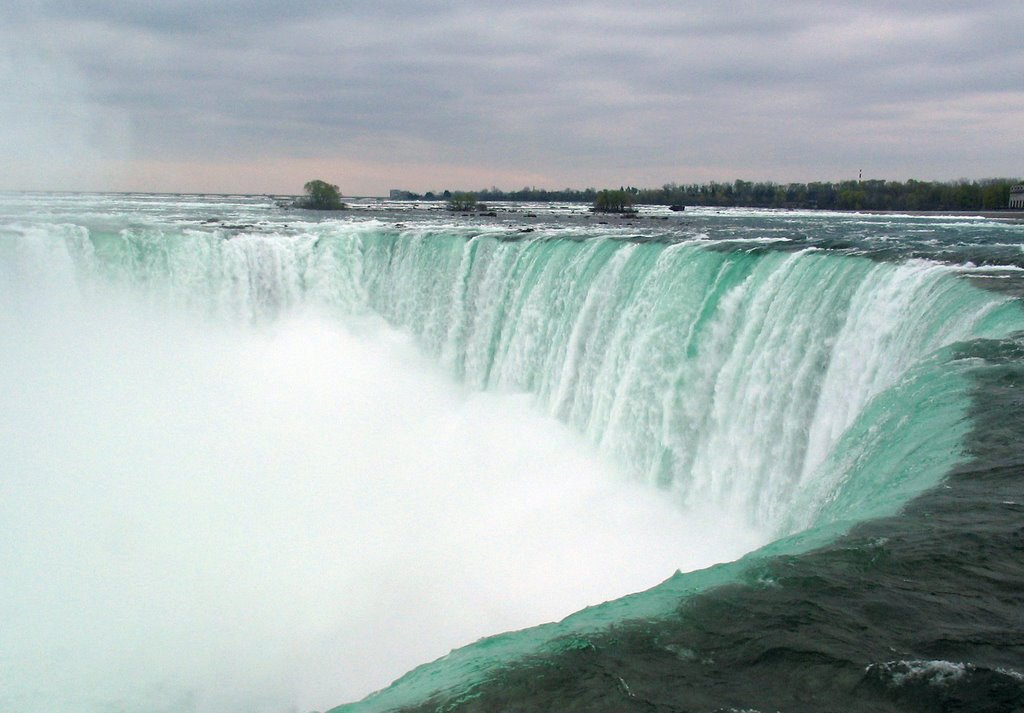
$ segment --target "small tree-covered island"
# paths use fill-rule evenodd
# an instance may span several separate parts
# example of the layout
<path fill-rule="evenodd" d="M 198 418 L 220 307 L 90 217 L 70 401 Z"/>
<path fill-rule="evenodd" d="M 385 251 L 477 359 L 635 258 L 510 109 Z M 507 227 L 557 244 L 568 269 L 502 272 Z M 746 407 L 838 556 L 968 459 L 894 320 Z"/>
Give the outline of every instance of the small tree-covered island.
<path fill-rule="evenodd" d="M 594 212 L 629 214 L 634 214 L 637 212 L 633 205 L 635 201 L 634 195 L 623 189 L 617 190 L 603 190 L 598 192 L 594 200 L 593 207 Z"/>
<path fill-rule="evenodd" d="M 479 202 L 475 194 L 470 192 L 455 192 L 450 194 L 446 206 L 448 210 L 458 212 L 467 212 L 477 210 L 486 210 L 486 206 Z"/>
<path fill-rule="evenodd" d="M 315 179 L 304 184 L 305 195 L 296 200 L 295 206 L 300 208 L 316 210 L 343 210 L 347 208 L 346 204 L 341 201 L 340 187 L 319 179 Z"/>

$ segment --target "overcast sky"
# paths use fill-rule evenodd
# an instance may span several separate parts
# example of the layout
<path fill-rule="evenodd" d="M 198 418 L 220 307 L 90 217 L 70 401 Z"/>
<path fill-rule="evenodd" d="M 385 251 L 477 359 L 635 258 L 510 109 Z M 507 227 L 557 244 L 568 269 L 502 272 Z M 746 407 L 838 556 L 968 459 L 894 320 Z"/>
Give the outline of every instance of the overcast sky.
<path fill-rule="evenodd" d="M 580 1 L 296 0 L 3 0 L 0 21 L 0 189 L 124 190 L 298 193 L 305 181 L 316 176 L 339 184 L 346 195 L 378 195 L 393 187 L 419 191 L 464 188 L 649 186 L 741 178 L 784 182 L 857 177 L 949 179 L 1024 176 L 1024 1 L 801 2 Z"/>

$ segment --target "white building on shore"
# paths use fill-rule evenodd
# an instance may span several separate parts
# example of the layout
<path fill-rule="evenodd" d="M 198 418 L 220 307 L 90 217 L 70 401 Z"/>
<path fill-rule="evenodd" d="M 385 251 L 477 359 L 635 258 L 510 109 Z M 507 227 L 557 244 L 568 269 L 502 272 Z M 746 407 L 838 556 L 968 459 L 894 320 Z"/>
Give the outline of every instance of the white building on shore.
<path fill-rule="evenodd" d="M 1017 184 L 1011 187 L 1009 199 L 1009 208 L 1024 209 L 1024 183 L 1020 184 Z"/>

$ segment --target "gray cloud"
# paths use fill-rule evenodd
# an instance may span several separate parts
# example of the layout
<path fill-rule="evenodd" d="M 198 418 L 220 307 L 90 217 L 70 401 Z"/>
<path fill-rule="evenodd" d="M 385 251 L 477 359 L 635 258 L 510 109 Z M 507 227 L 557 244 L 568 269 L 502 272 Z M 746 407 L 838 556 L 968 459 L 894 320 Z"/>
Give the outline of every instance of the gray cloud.
<path fill-rule="evenodd" d="M 180 161 L 335 156 L 365 162 L 490 166 L 496 182 L 515 172 L 540 176 L 552 186 L 744 177 L 799 180 L 850 175 L 858 169 L 889 178 L 1013 175 L 1024 163 L 1018 128 L 1024 118 L 1024 48 L 1018 39 L 1024 8 L 1011 3 L 881 2 L 703 4 L 654 1 L 635 7 L 604 1 L 558 5 L 527 0 L 511 5 L 490 0 L 467 2 L 152 2 L 144 4 L 90 1 L 14 3 L 0 35 L 18 63 L 29 53 L 71 67 L 84 83 L 84 101 L 99 114 L 129 117 L 132 154 L 138 160 Z"/>

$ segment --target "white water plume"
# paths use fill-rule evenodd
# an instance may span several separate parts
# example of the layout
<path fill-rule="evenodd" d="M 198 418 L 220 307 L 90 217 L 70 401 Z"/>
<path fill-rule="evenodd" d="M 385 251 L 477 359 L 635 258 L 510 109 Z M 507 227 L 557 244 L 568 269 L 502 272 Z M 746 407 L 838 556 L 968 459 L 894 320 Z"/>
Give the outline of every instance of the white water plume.
<path fill-rule="evenodd" d="M 33 279 L 10 280 L 0 304 L 0 440 L 4 451 L 0 524 L 4 584 L 0 591 L 0 709 L 17 713 L 80 711 L 253 713 L 321 709 L 385 685 L 411 667 L 483 635 L 560 618 L 585 606 L 652 586 L 673 572 L 735 557 L 760 543 L 758 536 L 712 512 L 686 513 L 652 490 L 630 483 L 559 422 L 538 414 L 527 396 L 468 393 L 423 359 L 408 338 L 371 319 L 345 325 L 317 314 L 293 314 L 264 329 L 217 325 L 99 291 L 82 298 L 70 274 L 51 274 L 42 299 Z"/>

